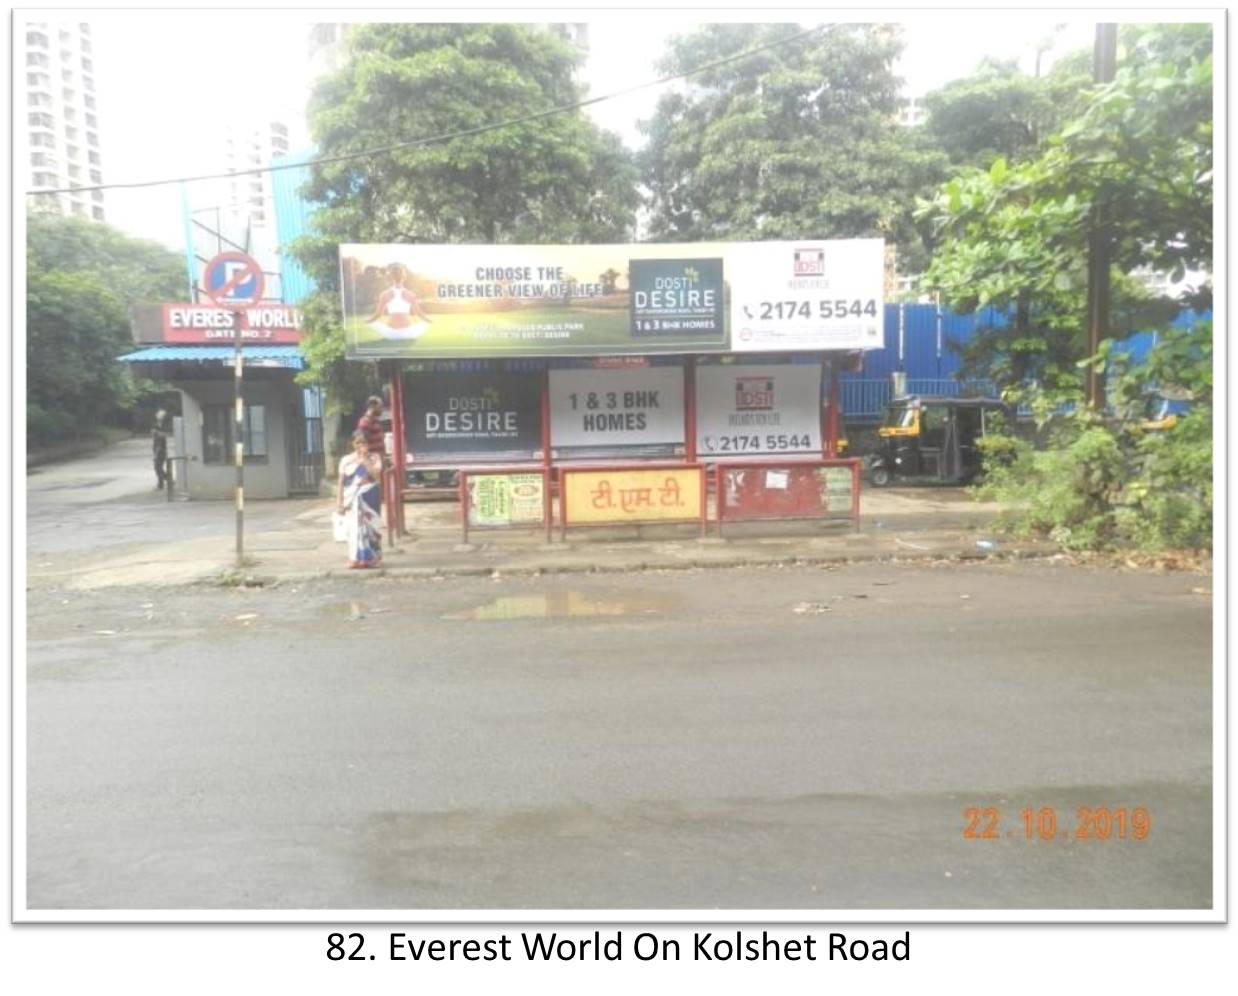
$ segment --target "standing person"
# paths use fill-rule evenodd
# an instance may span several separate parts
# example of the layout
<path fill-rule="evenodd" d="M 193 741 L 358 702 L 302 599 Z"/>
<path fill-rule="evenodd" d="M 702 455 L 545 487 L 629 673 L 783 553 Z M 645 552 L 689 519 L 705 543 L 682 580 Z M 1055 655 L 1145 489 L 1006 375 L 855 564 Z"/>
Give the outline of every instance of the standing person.
<path fill-rule="evenodd" d="M 368 398 L 365 412 L 358 421 L 356 431 L 365 436 L 369 453 L 378 457 L 380 466 L 390 466 L 385 459 L 384 433 L 381 416 L 383 405 L 383 399 L 376 395 Z M 377 506 L 380 516 L 382 512 L 382 490 L 381 483 L 378 489 Z"/>
<path fill-rule="evenodd" d="M 157 489 L 162 490 L 166 482 L 170 489 L 171 480 L 168 468 L 168 435 L 165 428 L 167 413 L 161 408 L 156 414 L 152 437 L 153 457 L 154 467 L 157 479 Z"/>
<path fill-rule="evenodd" d="M 381 416 L 383 407 L 383 399 L 378 396 L 370 396 L 367 401 L 365 412 L 358 421 L 355 430 L 365 435 L 370 453 L 377 454 L 380 458 L 385 456 L 384 433 Z"/>
<path fill-rule="evenodd" d="M 380 504 L 382 460 L 379 455 L 370 453 L 364 433 L 355 431 L 352 438 L 353 452 L 344 456 L 340 461 L 337 485 L 337 511 L 345 516 L 348 559 L 350 568 L 371 568 L 380 566 L 382 558 Z"/>

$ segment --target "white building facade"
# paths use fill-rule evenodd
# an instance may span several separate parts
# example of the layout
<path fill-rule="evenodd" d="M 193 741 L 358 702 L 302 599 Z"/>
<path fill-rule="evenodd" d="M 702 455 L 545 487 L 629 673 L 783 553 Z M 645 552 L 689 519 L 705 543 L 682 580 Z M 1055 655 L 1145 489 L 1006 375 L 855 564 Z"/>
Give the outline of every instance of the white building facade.
<path fill-rule="evenodd" d="M 20 41 L 24 71 L 25 106 L 15 108 L 19 150 L 18 177 L 23 177 L 29 190 L 103 184 L 93 46 L 89 25 L 83 23 L 29 22 Z M 30 208 L 105 221 L 103 191 L 96 190 L 30 197 Z"/>

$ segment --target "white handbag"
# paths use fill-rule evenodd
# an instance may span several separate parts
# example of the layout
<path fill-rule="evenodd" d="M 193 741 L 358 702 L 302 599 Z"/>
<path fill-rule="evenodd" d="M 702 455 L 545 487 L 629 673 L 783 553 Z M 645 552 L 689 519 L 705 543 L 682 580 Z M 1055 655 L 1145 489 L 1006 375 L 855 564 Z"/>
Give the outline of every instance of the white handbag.
<path fill-rule="evenodd" d="M 333 537 L 335 542 L 347 542 L 347 530 L 346 515 L 338 511 L 332 512 L 332 525 Z"/>

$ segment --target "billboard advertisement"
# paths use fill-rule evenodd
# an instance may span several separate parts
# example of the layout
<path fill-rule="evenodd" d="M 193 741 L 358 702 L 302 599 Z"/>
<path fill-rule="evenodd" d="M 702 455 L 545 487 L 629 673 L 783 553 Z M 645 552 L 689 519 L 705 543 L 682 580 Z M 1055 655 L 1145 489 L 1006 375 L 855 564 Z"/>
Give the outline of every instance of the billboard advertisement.
<path fill-rule="evenodd" d="M 646 355 L 879 348 L 882 344 L 883 242 L 877 239 L 786 242 L 580 245 L 340 245 L 343 319 L 349 358 L 429 358 Z"/>
<path fill-rule="evenodd" d="M 417 458 L 497 454 L 541 454 L 541 429 L 540 376 L 533 373 L 495 372 L 429 372 L 413 371 L 405 377 L 406 446 Z"/>
<path fill-rule="evenodd" d="M 549 389 L 552 445 L 557 447 L 656 446 L 682 444 L 684 440 L 684 377 L 682 367 L 675 366 L 628 369 L 552 369 L 549 373 Z"/>
<path fill-rule="evenodd" d="M 771 454 L 820 454 L 822 448 L 821 431 L 821 369 L 816 365 L 735 363 L 703 366 L 697 368 L 697 452 L 700 459 L 720 459 Z"/>

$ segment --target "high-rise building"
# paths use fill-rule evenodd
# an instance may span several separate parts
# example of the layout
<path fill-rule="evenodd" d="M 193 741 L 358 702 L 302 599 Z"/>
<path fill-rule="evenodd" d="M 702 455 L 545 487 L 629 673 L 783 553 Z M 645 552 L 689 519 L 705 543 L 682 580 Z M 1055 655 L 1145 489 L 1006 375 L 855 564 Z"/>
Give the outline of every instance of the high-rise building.
<path fill-rule="evenodd" d="M 91 36 L 88 23 L 32 22 L 26 25 L 24 48 L 26 107 L 17 109 L 19 126 L 23 115 L 25 126 L 17 131 L 26 138 L 24 145 L 25 164 L 19 161 L 19 176 L 26 175 L 31 189 L 97 185 L 103 182 Z M 96 190 L 31 197 L 30 208 L 104 221 L 103 191 Z"/>
<path fill-rule="evenodd" d="M 323 22 L 312 24 L 308 41 L 308 55 L 311 80 L 316 80 L 336 70 L 342 64 L 346 49 L 344 41 L 353 24 Z"/>
<path fill-rule="evenodd" d="M 288 125 L 280 121 L 268 121 L 258 124 L 232 120 L 221 129 L 219 147 L 223 153 L 217 159 L 203 159 L 204 167 L 235 175 L 195 183 L 185 191 L 186 220 L 192 239 L 191 251 L 200 264 L 220 252 L 238 250 L 247 252 L 260 262 L 268 277 L 267 296 L 277 300 L 281 295 L 279 277 L 280 269 L 271 173 L 267 170 L 279 157 L 289 154 L 290 134 Z"/>
<path fill-rule="evenodd" d="M 927 117 L 927 110 L 923 103 L 921 98 L 912 96 L 903 99 L 897 117 L 898 124 L 904 127 L 915 127 L 923 124 Z"/>

